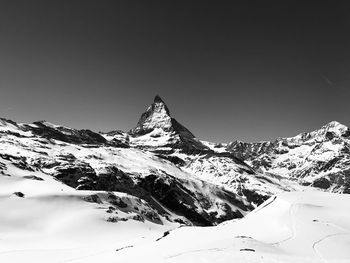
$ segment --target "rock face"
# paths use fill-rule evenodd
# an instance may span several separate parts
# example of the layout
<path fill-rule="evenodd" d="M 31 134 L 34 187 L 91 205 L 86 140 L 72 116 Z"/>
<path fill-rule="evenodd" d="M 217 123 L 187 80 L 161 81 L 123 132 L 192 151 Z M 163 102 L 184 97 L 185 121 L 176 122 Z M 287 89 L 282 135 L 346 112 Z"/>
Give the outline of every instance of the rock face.
<path fill-rule="evenodd" d="M 106 142 L 105 138 L 99 134 L 88 130 L 77 130 L 55 125 L 44 121 L 39 122 L 34 122 L 33 125 L 28 126 L 24 126 L 23 129 L 30 131 L 34 134 L 47 139 L 53 139 L 65 142 L 79 144 L 101 144 Z"/>
<path fill-rule="evenodd" d="M 303 133 L 291 138 L 281 138 L 272 142 L 250 143 L 235 142 L 228 144 L 227 150 L 242 158 L 255 169 L 263 172 L 281 176 L 295 180 L 304 185 L 310 185 L 322 189 L 334 192 L 345 193 L 350 193 L 350 129 L 336 121 L 332 121 L 319 129 L 308 133 Z"/>
<path fill-rule="evenodd" d="M 148 146 L 161 146 L 165 147 L 169 146 L 173 148 L 180 149 L 187 153 L 198 153 L 202 151 L 206 151 L 210 150 L 198 140 L 195 137 L 190 131 L 173 118 L 171 117 L 169 109 L 161 98 L 157 95 L 154 99 L 154 101 L 141 116 L 135 128 L 129 131 L 130 135 L 138 139 L 137 141 L 139 145 Z"/>
<path fill-rule="evenodd" d="M 171 132 L 175 131 L 173 124 L 173 120 L 170 115 L 169 109 L 161 98 L 157 95 L 154 99 L 154 101 L 141 116 L 140 120 L 138 122 L 136 127 L 129 132 L 130 134 L 135 135 L 143 135 L 151 132 L 157 128 L 161 129 L 166 132 Z M 191 137 L 194 137 L 190 132 Z"/>
<path fill-rule="evenodd" d="M 239 158 L 243 160 L 252 159 L 262 154 L 270 151 L 273 146 L 273 143 L 269 142 L 248 143 L 239 141 L 235 141 L 227 145 L 227 150 L 233 153 Z"/>

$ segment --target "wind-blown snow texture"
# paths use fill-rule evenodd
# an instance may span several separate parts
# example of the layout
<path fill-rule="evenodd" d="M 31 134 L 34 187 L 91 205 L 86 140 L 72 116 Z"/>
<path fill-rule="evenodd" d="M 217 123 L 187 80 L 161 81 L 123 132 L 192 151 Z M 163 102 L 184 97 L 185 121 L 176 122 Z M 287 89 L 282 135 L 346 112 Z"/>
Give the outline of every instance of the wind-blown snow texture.
<path fill-rule="evenodd" d="M 337 122 L 331 122 L 315 132 L 301 134 L 292 138 L 278 139 L 274 142 L 250 143 L 237 142 L 217 144 L 198 140 L 191 132 L 172 117 L 168 108 L 160 97 L 156 96 L 155 100 L 141 117 L 135 128 L 128 132 L 116 130 L 106 133 L 96 133 L 89 130 L 78 130 L 41 121 L 30 124 L 21 124 L 0 118 L 0 208 L 2 212 L 0 216 L 0 262 L 15 262 L 28 257 L 31 262 L 47 262 L 48 255 L 57 254 L 53 262 L 61 262 L 90 259 L 92 263 L 102 255 L 110 262 L 119 257 L 115 250 L 131 250 L 131 246 L 147 243 L 166 234 L 159 241 L 168 239 L 168 230 L 187 225 L 212 226 L 228 220 L 242 217 L 271 197 L 286 191 L 317 189 L 341 193 L 349 193 L 350 161 L 350 130 Z M 283 253 L 269 243 L 261 245 L 268 252 Z M 240 240 L 254 243 L 265 242 L 261 238 Z M 320 241 L 314 245 L 317 252 L 325 243 Z M 184 228 L 186 233 L 191 236 L 192 228 Z M 246 228 L 255 229 L 254 223 L 249 223 Z M 225 228 L 221 226 L 209 233 L 214 236 L 215 231 Z M 251 252 L 249 247 L 238 254 Z M 214 246 L 213 251 L 222 251 Z M 103 249 L 95 244 L 102 243 Z M 281 219 L 292 220 L 285 217 Z"/>

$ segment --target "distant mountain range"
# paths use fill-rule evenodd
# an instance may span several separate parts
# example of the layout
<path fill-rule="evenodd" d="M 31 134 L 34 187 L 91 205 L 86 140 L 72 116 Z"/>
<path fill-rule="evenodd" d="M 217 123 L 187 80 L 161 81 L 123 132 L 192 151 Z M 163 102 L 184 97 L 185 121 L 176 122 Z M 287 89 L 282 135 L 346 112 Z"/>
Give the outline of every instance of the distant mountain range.
<path fill-rule="evenodd" d="M 218 144 L 199 140 L 190 131 L 171 116 L 168 108 L 160 97 L 156 96 L 153 102 L 142 115 L 135 128 L 127 132 L 117 130 L 105 133 L 98 133 L 88 130 L 79 130 L 61 126 L 42 121 L 29 124 L 22 124 L 0 118 L 0 177 L 19 178 L 39 182 L 48 178 L 55 178 L 49 184 L 61 183 L 75 191 L 96 191 L 95 195 L 90 193 L 84 200 L 107 204 L 106 215 L 114 214 L 116 210 L 134 214 L 133 220 L 146 220 L 160 224 L 165 220 L 190 225 L 214 225 L 229 219 L 240 218 L 273 195 L 284 191 L 301 190 L 311 187 L 320 190 L 341 193 L 350 193 L 350 129 L 340 123 L 333 121 L 315 131 L 301 134 L 291 138 L 280 138 L 270 142 L 247 143 L 238 141 Z M 108 216 L 107 220 L 125 220 L 117 216 Z M 26 195 L 25 189 L 18 188 L 15 192 Z M 108 196 L 100 194 L 107 191 Z M 118 196 L 117 192 L 127 194 Z"/>

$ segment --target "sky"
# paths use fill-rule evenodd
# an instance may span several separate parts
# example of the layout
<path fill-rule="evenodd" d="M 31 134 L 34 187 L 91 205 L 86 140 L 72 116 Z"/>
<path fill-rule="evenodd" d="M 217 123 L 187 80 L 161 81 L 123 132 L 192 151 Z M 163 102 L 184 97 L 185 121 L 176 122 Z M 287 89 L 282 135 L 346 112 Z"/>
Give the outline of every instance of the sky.
<path fill-rule="evenodd" d="M 279 1 L 279 3 L 241 1 L 159 1 L 51 0 L 33 1 L 1 0 L 0 5 L 0 116 L 19 122 L 30 122 L 42 120 L 80 129 L 87 128 L 95 131 L 128 130 L 135 126 L 141 114 L 153 100 L 158 93 L 167 104 L 173 117 L 194 133 L 198 138 L 215 142 L 272 140 L 278 137 L 286 137 L 313 130 L 334 119 L 349 126 L 350 74 L 350 4 L 342 1 L 315 2 L 311 1 Z"/>

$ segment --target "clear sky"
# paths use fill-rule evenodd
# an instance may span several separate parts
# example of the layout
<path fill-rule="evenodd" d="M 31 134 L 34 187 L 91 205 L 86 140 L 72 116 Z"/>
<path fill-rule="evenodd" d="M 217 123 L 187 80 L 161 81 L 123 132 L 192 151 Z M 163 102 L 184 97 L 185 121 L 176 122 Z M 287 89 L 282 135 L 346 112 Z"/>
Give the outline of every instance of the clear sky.
<path fill-rule="evenodd" d="M 279 1 L 271 5 L 265 1 L 237 3 L 241 1 L 115 1 L 33 0 L 29 1 L 1 0 L 0 8 L 0 116 L 22 122 L 44 120 L 76 128 L 89 128 L 95 131 L 106 131 L 116 129 L 128 130 L 135 126 L 140 116 L 156 94 L 160 95 L 167 104 L 173 116 L 199 138 L 217 142 L 239 140 L 251 141 L 266 140 L 294 135 L 300 132 L 312 130 L 332 120 L 337 120 L 349 126 L 350 78 L 350 5 L 345 1 L 299 1 Z"/>

